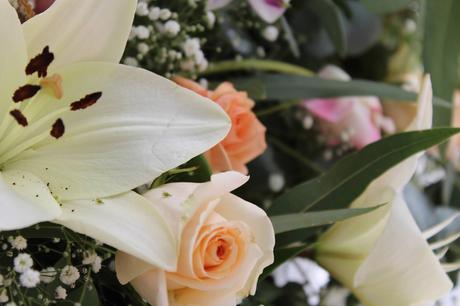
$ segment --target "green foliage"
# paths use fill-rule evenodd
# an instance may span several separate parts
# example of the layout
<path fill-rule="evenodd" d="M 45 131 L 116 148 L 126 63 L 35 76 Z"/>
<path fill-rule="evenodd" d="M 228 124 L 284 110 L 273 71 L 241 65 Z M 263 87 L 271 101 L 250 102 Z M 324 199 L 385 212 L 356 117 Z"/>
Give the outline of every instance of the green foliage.
<path fill-rule="evenodd" d="M 412 0 L 361 0 L 362 4 L 366 7 L 371 11 L 378 14 L 384 14 L 393 12 L 401 10 L 408 6 Z M 440 0 L 436 0 L 434 1 L 438 1 Z"/>
<path fill-rule="evenodd" d="M 452 95 L 458 80 L 458 69 L 460 50 L 460 2 L 456 0 L 426 0 L 425 19 L 424 37 L 423 46 L 423 62 L 426 72 L 430 73 L 432 78 L 434 94 L 448 101 L 452 101 Z M 449 109 L 439 109 L 434 115 L 434 124 L 437 126 L 448 126 L 451 121 L 451 110 Z"/>

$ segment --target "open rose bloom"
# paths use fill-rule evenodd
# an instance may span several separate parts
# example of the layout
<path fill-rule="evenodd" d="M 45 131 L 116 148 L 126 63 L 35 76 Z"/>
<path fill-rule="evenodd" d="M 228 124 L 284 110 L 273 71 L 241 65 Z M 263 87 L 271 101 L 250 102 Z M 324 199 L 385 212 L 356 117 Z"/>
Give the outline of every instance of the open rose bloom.
<path fill-rule="evenodd" d="M 247 181 L 248 177 L 236 172 L 226 172 L 213 176 L 210 182 L 200 184 L 192 183 L 171 183 L 143 194 L 165 217 L 170 229 L 170 236 L 165 238 L 175 242 L 177 249 L 177 267 L 168 271 L 150 265 L 126 253 L 119 252 L 116 257 L 116 267 L 117 275 L 121 283 L 131 282 L 136 290 L 153 305 L 199 306 L 234 306 L 247 296 L 255 293 L 257 281 L 264 268 L 273 262 L 274 232 L 270 220 L 262 209 L 229 193 Z"/>
<path fill-rule="evenodd" d="M 320 127 L 328 145 L 334 146 L 339 144 L 346 139 L 354 148 L 359 149 L 381 138 L 381 129 L 388 133 L 393 133 L 395 130 L 394 124 L 391 119 L 384 116 L 382 107 L 377 97 L 368 96 L 370 97 L 349 97 L 327 98 L 311 99 L 303 101 L 303 105 L 319 122 Z M 350 76 L 336 66 L 326 66 L 318 74 L 321 78 L 345 81 L 350 80 Z"/>
<path fill-rule="evenodd" d="M 265 135 L 266 129 L 251 110 L 254 106 L 254 101 L 249 98 L 246 92 L 241 92 L 236 90 L 233 85 L 227 82 L 221 84 L 213 91 L 209 91 L 193 81 L 178 77 L 175 79 L 178 84 L 195 92 L 216 102 L 225 111 L 232 121 L 232 127 L 225 139 L 208 151 L 205 155 L 212 168 L 213 172 L 219 172 L 233 170 L 246 174 L 249 173 L 246 164 L 251 161 L 264 152 L 267 146 L 265 140 Z"/>

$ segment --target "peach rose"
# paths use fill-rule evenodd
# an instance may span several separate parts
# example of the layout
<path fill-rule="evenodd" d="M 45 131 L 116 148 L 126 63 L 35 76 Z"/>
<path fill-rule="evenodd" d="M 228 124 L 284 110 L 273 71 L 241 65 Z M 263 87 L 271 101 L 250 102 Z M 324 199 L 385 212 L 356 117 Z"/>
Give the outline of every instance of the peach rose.
<path fill-rule="evenodd" d="M 214 147 L 208 151 L 205 155 L 212 168 L 213 172 L 219 172 L 231 170 L 239 171 L 244 174 L 248 173 L 246 164 L 264 152 L 266 148 L 265 135 L 265 128 L 252 111 L 255 102 L 248 98 L 247 93 L 236 91 L 233 85 L 227 82 L 223 83 L 217 87 L 215 91 L 209 91 L 193 81 L 179 77 L 175 79 L 178 84 L 212 100 L 219 104 L 226 112 L 232 120 L 232 127 L 227 137 Z"/>
<path fill-rule="evenodd" d="M 177 246 L 177 268 L 173 271 L 165 271 L 150 265 L 130 255 L 120 252 L 116 255 L 116 269 L 118 278 L 122 284 L 130 282 L 143 298 L 153 305 L 162 306 L 172 305 L 177 306 L 236 306 L 244 297 L 255 293 L 257 281 L 264 268 L 273 263 L 273 250 L 275 242 L 273 227 L 268 217 L 262 209 L 230 193 L 247 181 L 247 177 L 237 172 L 227 172 L 213 175 L 210 182 L 200 184 L 194 183 L 171 183 L 152 190 L 144 194 L 165 218 Z"/>

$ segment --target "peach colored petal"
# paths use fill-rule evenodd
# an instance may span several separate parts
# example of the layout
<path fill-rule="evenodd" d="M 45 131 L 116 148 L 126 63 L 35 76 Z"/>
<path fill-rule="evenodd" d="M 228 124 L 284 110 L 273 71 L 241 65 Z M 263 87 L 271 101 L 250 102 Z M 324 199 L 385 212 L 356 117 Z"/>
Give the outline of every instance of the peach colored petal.
<path fill-rule="evenodd" d="M 222 144 L 218 144 L 205 153 L 205 156 L 209 162 L 210 165 L 214 173 L 222 172 L 227 171 L 234 170 L 238 171 L 238 170 L 233 168 L 229 157 Z M 247 174 L 247 168 L 246 171 L 239 171 L 240 172 L 244 174 Z"/>
<path fill-rule="evenodd" d="M 168 296 L 168 292 L 165 274 L 165 272 L 161 270 L 157 269 L 151 269 L 149 271 L 134 279 L 131 283 L 140 296 L 146 299 L 151 305 L 165 306 L 169 306 Z"/>
<path fill-rule="evenodd" d="M 152 269 L 152 265 L 145 262 L 133 256 L 123 252 L 117 251 L 115 259 L 115 266 L 117 277 L 120 283 L 124 285 L 143 274 Z"/>
<path fill-rule="evenodd" d="M 230 221 L 235 220 L 243 222 L 249 226 L 250 226 L 256 244 L 261 247 L 263 255 L 259 260 L 252 271 L 250 278 L 245 288 L 251 294 L 255 293 L 258 278 L 264 268 L 273 263 L 274 259 L 273 251 L 275 244 L 273 225 L 264 210 L 232 194 L 226 194 L 222 199 L 215 211 Z"/>
<path fill-rule="evenodd" d="M 177 77 L 174 77 L 174 82 L 183 87 L 191 90 L 195 92 L 204 97 L 209 97 L 208 92 L 209 91 L 197 83 L 191 80 L 179 76 L 175 76 Z"/>

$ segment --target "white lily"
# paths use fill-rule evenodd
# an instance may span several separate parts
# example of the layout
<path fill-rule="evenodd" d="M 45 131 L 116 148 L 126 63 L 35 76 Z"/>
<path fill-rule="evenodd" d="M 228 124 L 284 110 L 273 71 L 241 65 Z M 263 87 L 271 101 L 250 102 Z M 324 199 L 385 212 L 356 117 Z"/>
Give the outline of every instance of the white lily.
<path fill-rule="evenodd" d="M 143 198 L 130 190 L 151 180 L 163 172 L 179 165 L 210 148 L 226 135 L 230 124 L 228 118 L 218 105 L 182 88 L 163 78 L 147 71 L 118 64 L 127 40 L 136 8 L 136 0 L 58 0 L 50 9 L 21 25 L 15 11 L 6 0 L 0 0 L 0 170 L 0 230 L 10 230 L 26 227 L 39 222 L 50 221 L 62 224 L 77 232 L 85 234 L 152 263 L 167 268 L 175 268 L 175 249 L 170 232 L 158 212 Z"/>
<path fill-rule="evenodd" d="M 420 155 L 416 155 L 405 160 L 372 182 L 365 191 L 351 206 L 356 208 L 383 203 L 389 204 L 373 212 L 335 224 L 320 238 L 317 252 L 317 260 L 338 280 L 348 287 L 366 306 L 418 306 L 433 302 L 447 293 L 452 285 L 442 266 L 426 240 L 427 236 L 439 231 L 443 225 L 431 230 L 424 236 L 413 219 L 402 196 L 402 190 L 415 172 L 417 160 Z M 417 115 L 407 130 L 427 129 L 431 127 L 432 107 L 431 103 L 432 95 L 430 79 L 425 77 L 419 98 Z"/>

